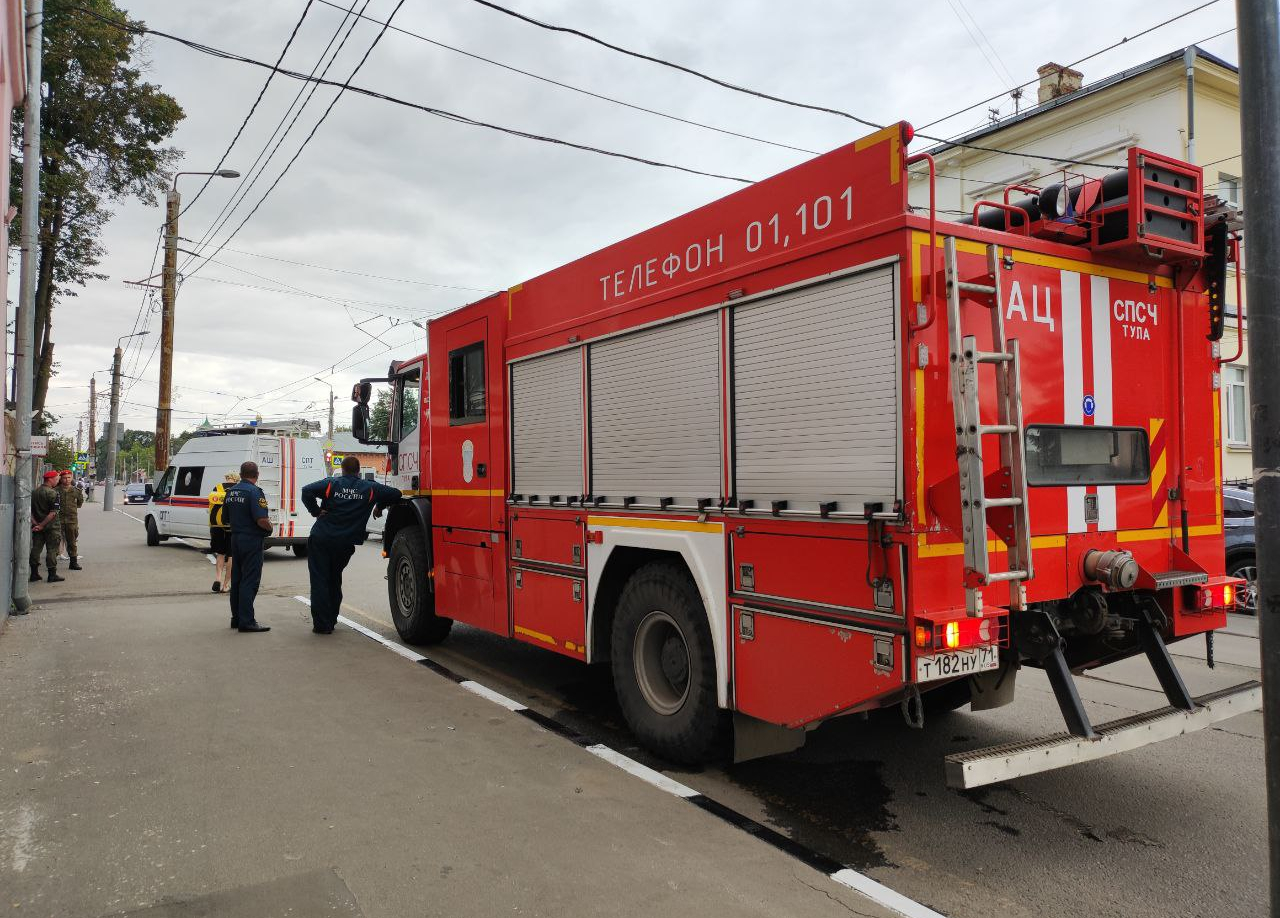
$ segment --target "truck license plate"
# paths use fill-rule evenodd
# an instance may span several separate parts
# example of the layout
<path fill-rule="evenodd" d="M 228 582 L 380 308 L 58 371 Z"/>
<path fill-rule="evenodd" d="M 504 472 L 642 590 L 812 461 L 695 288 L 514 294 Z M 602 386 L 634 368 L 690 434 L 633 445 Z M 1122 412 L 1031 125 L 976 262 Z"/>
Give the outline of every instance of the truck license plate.
<path fill-rule="evenodd" d="M 916 657 L 916 682 L 921 683 L 946 678 L 971 675 L 979 672 L 998 668 L 999 664 L 998 646 L 986 645 L 972 648 L 925 656 Z"/>

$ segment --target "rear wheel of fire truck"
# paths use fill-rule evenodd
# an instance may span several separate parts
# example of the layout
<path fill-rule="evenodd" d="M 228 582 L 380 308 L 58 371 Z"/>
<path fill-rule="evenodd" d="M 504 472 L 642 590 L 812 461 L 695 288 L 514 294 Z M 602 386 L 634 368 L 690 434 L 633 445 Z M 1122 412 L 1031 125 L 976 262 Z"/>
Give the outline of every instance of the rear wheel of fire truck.
<path fill-rule="evenodd" d="M 411 644 L 434 644 L 443 641 L 448 635 L 454 621 L 434 614 L 434 594 L 428 584 L 428 575 L 431 568 L 424 535 L 418 527 L 407 527 L 396 534 L 391 549 L 388 567 L 388 589 L 390 609 L 395 626 L 402 639 Z"/>
<path fill-rule="evenodd" d="M 728 734 L 729 715 L 717 707 L 716 672 L 712 639 L 705 611 L 696 586 L 687 571 L 674 563 L 658 562 L 641 567 L 628 581 L 619 600 L 611 638 L 613 679 L 620 707 L 631 730 L 644 746 L 667 759 L 687 763 L 704 763 L 719 756 Z"/>

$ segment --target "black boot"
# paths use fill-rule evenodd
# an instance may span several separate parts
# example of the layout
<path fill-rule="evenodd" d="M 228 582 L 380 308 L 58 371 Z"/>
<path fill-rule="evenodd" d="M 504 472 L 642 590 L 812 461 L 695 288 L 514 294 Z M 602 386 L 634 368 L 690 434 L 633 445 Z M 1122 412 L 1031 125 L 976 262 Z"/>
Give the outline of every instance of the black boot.
<path fill-rule="evenodd" d="M 70 558 L 69 570 L 81 570 L 83 569 L 79 563 L 78 558 L 74 556 Z"/>
<path fill-rule="evenodd" d="M 29 582 L 35 582 L 40 581 L 43 579 L 40 575 L 37 563 L 30 566 L 30 571 Z"/>
<path fill-rule="evenodd" d="M 47 568 L 47 574 L 46 578 L 49 583 L 64 582 L 66 578 L 62 577 L 57 574 L 56 566 Z"/>

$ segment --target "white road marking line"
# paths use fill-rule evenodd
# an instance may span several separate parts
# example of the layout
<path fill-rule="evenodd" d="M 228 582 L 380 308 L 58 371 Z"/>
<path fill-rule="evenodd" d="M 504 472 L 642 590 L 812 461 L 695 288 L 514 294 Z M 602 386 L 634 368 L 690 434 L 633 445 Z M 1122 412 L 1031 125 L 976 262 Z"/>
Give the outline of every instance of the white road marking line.
<path fill-rule="evenodd" d="M 464 689 L 490 701 L 513 712 L 518 712 L 527 709 L 527 706 L 472 680 L 464 680 L 458 684 Z"/>
<path fill-rule="evenodd" d="M 850 868 L 846 868 L 829 875 L 832 880 L 845 886 L 908 918 L 946 918 L 941 914 Z"/>
<path fill-rule="evenodd" d="M 169 538 L 180 543 L 199 551 L 204 552 L 199 546 L 195 545 L 180 537 L 174 536 L 170 536 Z M 119 513 L 139 523 L 145 523 L 145 520 L 137 517 L 123 510 L 113 508 L 113 512 Z M 212 565 L 216 566 L 216 560 L 213 555 L 205 553 L 205 557 Z"/>
<path fill-rule="evenodd" d="M 585 747 L 588 752 L 655 787 L 665 791 L 678 797 L 687 798 L 698 796 L 700 792 L 694 790 L 602 744 Z"/>
<path fill-rule="evenodd" d="M 941 914 L 850 868 L 844 868 L 828 875 L 832 880 L 907 918 L 947 918 Z M 596 744 L 584 747 L 587 752 L 662 791 L 683 799 L 701 797 L 701 793 L 603 744 Z M 397 654 L 413 662 L 421 662 L 427 658 L 340 614 L 339 622 L 376 641 Z M 527 706 L 472 680 L 464 680 L 458 683 L 464 689 L 513 712 L 527 710 Z M 295 594 L 294 599 L 308 606 L 312 605 L 308 597 Z"/>

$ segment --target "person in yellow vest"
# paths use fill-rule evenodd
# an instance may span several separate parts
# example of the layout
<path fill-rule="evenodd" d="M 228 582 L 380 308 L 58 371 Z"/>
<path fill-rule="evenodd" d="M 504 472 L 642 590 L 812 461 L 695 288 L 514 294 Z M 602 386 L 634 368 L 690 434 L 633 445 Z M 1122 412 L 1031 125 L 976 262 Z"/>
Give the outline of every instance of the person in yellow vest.
<path fill-rule="evenodd" d="M 216 578 L 212 585 L 212 592 L 226 592 L 231 576 L 232 566 L 229 523 L 225 520 L 224 503 L 227 488 L 239 482 L 239 475 L 234 471 L 228 471 L 224 476 L 224 482 L 217 484 L 208 497 L 209 511 L 210 544 L 216 567 Z"/>

